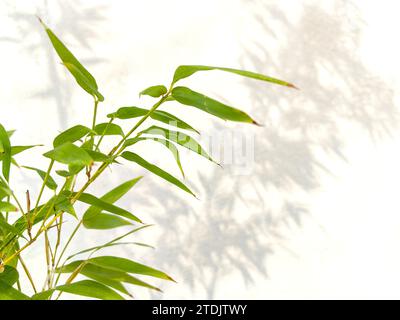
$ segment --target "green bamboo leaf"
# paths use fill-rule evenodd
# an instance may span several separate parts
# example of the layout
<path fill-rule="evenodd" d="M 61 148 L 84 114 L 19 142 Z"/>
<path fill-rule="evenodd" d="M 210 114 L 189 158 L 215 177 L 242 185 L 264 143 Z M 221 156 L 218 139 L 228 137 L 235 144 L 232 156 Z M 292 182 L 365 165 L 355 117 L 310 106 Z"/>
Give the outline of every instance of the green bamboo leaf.
<path fill-rule="evenodd" d="M 150 116 L 153 120 L 159 121 L 172 126 L 177 127 L 181 129 L 192 131 L 198 133 L 198 131 L 188 124 L 182 120 L 171 114 L 167 112 L 159 110 L 155 110 Z M 109 118 L 116 118 L 124 120 L 125 119 L 130 119 L 145 116 L 149 111 L 149 110 L 136 107 L 123 107 L 119 109 L 116 112 L 108 115 Z"/>
<path fill-rule="evenodd" d="M 4 198 L 12 195 L 12 191 L 6 186 L 3 186 L 0 182 L 0 200 L 4 199 Z"/>
<path fill-rule="evenodd" d="M 92 254 L 104 248 L 110 247 L 111 246 L 118 245 L 121 243 L 117 243 L 117 241 L 119 241 L 134 233 L 135 233 L 143 229 L 150 227 L 152 225 L 145 225 L 140 227 L 139 227 L 128 232 L 102 245 L 98 246 L 97 246 L 83 250 L 68 257 L 67 260 L 69 260 L 78 255 L 85 253 L 92 252 Z M 124 242 L 120 244 L 125 244 Z"/>
<path fill-rule="evenodd" d="M 172 90 L 172 94 L 175 99 L 180 103 L 186 105 L 195 107 L 203 111 L 225 120 L 248 123 L 257 124 L 257 122 L 251 118 L 248 114 L 238 109 L 231 107 L 197 92 L 185 87 L 177 87 Z"/>
<path fill-rule="evenodd" d="M 12 225 L 8 224 L 5 220 L 1 219 L 0 220 L 0 230 L 1 230 L 5 233 L 9 233 L 13 236 L 18 235 L 20 235 L 20 231 L 15 227 Z"/>
<path fill-rule="evenodd" d="M 207 66 L 195 65 L 182 65 L 177 68 L 174 75 L 173 80 L 173 84 L 180 80 L 188 77 L 199 71 L 204 71 L 217 70 L 236 74 L 241 76 L 272 83 L 293 88 L 297 88 L 293 84 L 274 78 L 257 73 L 252 72 L 243 70 L 228 68 Z"/>
<path fill-rule="evenodd" d="M 35 294 L 30 298 L 33 300 L 49 300 L 49 299 L 54 292 L 56 290 L 52 289 L 50 290 L 42 291 L 42 292 Z"/>
<path fill-rule="evenodd" d="M 16 212 L 18 211 L 17 207 L 8 202 L 4 202 L 0 201 L 0 212 Z"/>
<path fill-rule="evenodd" d="M 112 204 L 87 193 L 82 193 L 77 200 L 83 202 L 92 206 L 94 206 L 106 211 L 129 219 L 137 222 L 142 223 L 142 221 L 138 218 L 126 210 L 116 206 Z M 76 193 L 73 194 L 76 195 Z"/>
<path fill-rule="evenodd" d="M 13 156 L 23 152 L 27 150 L 38 146 L 43 146 L 41 145 L 32 145 L 28 146 L 12 146 L 11 149 L 11 155 Z M 1 162 L 3 158 L 3 154 L 0 154 L 0 160 Z"/>
<path fill-rule="evenodd" d="M 117 281 L 109 278 L 96 275 L 94 275 L 90 277 L 86 275 L 86 277 L 96 281 L 97 282 L 107 286 L 123 293 L 131 297 L 133 297 L 124 286 L 120 281 Z"/>
<path fill-rule="evenodd" d="M 91 131 L 92 130 L 87 127 L 81 125 L 77 125 L 73 127 L 68 129 L 60 134 L 54 139 L 53 146 L 57 147 L 67 142 L 71 142 L 72 143 L 81 139 L 91 132 Z"/>
<path fill-rule="evenodd" d="M 140 181 L 142 177 L 138 177 L 136 178 L 128 181 L 120 185 L 104 195 L 100 198 L 101 200 L 111 204 L 116 202 L 117 201 L 129 191 L 134 186 Z M 92 206 L 87 209 L 83 216 L 83 223 L 86 228 L 86 225 L 90 224 L 90 220 L 93 219 L 102 212 L 102 208 L 97 206 Z"/>
<path fill-rule="evenodd" d="M 44 154 L 45 158 L 46 157 L 61 163 L 70 165 L 79 166 L 87 166 L 91 164 L 93 160 L 85 150 L 76 146 L 69 142 L 67 142 Z"/>
<path fill-rule="evenodd" d="M 147 95 L 156 98 L 160 97 L 165 94 L 166 94 L 168 90 L 167 89 L 165 86 L 161 85 L 155 85 L 157 86 L 152 86 L 140 92 L 139 97 L 143 95 Z"/>
<path fill-rule="evenodd" d="M 11 153 L 13 156 L 35 147 L 44 146 L 42 145 L 31 145 L 27 146 L 12 146 L 11 149 Z"/>
<path fill-rule="evenodd" d="M 90 73 L 77 59 L 65 45 L 61 41 L 53 32 L 53 31 L 46 26 L 43 21 L 39 17 L 39 20 L 43 26 L 55 50 L 60 58 L 64 64 L 69 64 L 75 66 L 76 70 L 85 78 L 89 86 L 94 89 L 96 95 L 99 101 L 103 101 L 104 97 L 98 92 L 98 86 L 94 77 Z"/>
<path fill-rule="evenodd" d="M 113 158 L 105 154 L 100 152 L 87 149 L 85 149 L 85 150 L 93 160 L 95 162 L 107 162 L 111 163 L 113 160 Z"/>
<path fill-rule="evenodd" d="M 36 168 L 25 166 L 21 166 L 24 168 L 29 170 L 36 171 L 43 181 L 44 181 L 47 174 L 45 171 Z M 50 189 L 52 190 L 56 190 L 58 186 L 57 185 L 53 178 L 49 175 L 45 185 Z"/>
<path fill-rule="evenodd" d="M 57 210 L 66 212 L 70 214 L 77 219 L 78 218 L 75 210 L 72 203 L 71 204 L 71 200 L 66 194 L 62 193 L 59 195 L 58 195 L 56 200 L 55 201 L 55 205 L 54 205 L 56 209 Z"/>
<path fill-rule="evenodd" d="M 103 123 L 96 125 L 94 130 L 97 134 L 101 136 L 104 135 L 118 135 L 124 137 L 124 133 L 121 127 L 118 125 L 111 123 Z"/>
<path fill-rule="evenodd" d="M 188 135 L 184 133 L 170 130 L 157 126 L 152 126 L 140 133 L 145 134 L 159 135 L 164 137 L 169 140 L 174 142 L 198 154 L 215 163 L 218 163 L 212 159 L 208 154 L 195 139 Z"/>
<path fill-rule="evenodd" d="M 185 176 L 181 162 L 179 152 L 175 145 L 171 142 L 167 140 L 159 138 L 151 137 L 139 137 L 135 138 L 129 139 L 125 142 L 125 146 L 127 147 L 141 141 L 145 141 L 149 140 L 154 141 L 160 143 L 170 150 L 174 157 L 183 177 L 185 177 Z"/>
<path fill-rule="evenodd" d="M 18 271 L 14 268 L 8 265 L 6 265 L 3 272 L 1 273 L 0 274 L 0 282 L 6 283 L 7 284 L 11 286 L 15 284 L 18 281 L 19 277 Z"/>
<path fill-rule="evenodd" d="M 94 97 L 97 97 L 99 101 L 104 101 L 104 98 L 92 84 L 89 80 L 74 64 L 70 63 L 63 63 L 64 66 L 68 69 L 75 79 L 76 81 L 81 87 L 83 89 L 87 92 Z"/>
<path fill-rule="evenodd" d="M 124 226 L 131 225 L 133 225 L 131 223 L 117 216 L 112 215 L 105 213 L 101 213 L 99 214 L 98 214 L 94 217 L 90 219 L 84 220 L 84 224 L 85 228 L 90 229 L 104 230 L 113 229 Z"/>
<path fill-rule="evenodd" d="M 71 176 L 73 175 L 69 172 L 65 170 L 56 170 L 56 173 L 60 176 L 66 178 Z"/>
<path fill-rule="evenodd" d="M 92 280 L 83 280 L 74 283 L 58 286 L 57 285 L 56 290 L 77 295 L 95 298 L 103 300 L 124 300 L 124 298 L 113 290 L 106 286 L 102 284 Z"/>
<path fill-rule="evenodd" d="M 10 139 L 14 134 L 16 131 L 17 130 L 7 130 L 7 134 Z"/>
<path fill-rule="evenodd" d="M 154 165 L 148 162 L 136 154 L 128 151 L 124 151 L 121 156 L 127 160 L 134 162 L 151 172 L 156 175 L 175 185 L 181 189 L 189 193 L 195 197 L 197 197 L 195 195 L 189 188 L 176 178 L 171 175 L 165 171 Z"/>
<path fill-rule="evenodd" d="M 2 281 L 0 281 L 0 300 L 30 300 L 30 298 L 21 292 L 13 288 L 13 287 L 6 283 Z"/>
<path fill-rule="evenodd" d="M 83 268 L 80 273 L 85 276 L 100 282 L 102 282 L 102 279 L 108 279 L 114 281 L 121 282 L 143 287 L 161 292 L 160 289 L 137 278 L 132 276 L 125 272 L 104 267 L 96 265 L 91 263 L 87 263 Z M 64 273 L 70 273 L 74 271 L 83 261 L 75 261 L 68 265 L 63 267 L 59 272 Z M 162 272 L 163 280 L 166 275 Z"/>
<path fill-rule="evenodd" d="M 174 281 L 172 278 L 163 272 L 158 270 L 125 258 L 110 256 L 99 256 L 101 257 L 96 257 L 88 260 L 89 263 L 107 269 L 128 273 L 139 274 L 149 276 L 166 280 Z"/>
<path fill-rule="evenodd" d="M 2 171 L 3 175 L 7 182 L 8 181 L 9 181 L 10 170 L 11 164 L 11 145 L 8 134 L 4 127 L 0 123 L 0 144 L 1 142 L 0 151 L 0 155 L 1 153 L 3 157 L 2 166 Z"/>
<path fill-rule="evenodd" d="M 120 246 L 133 245 L 147 247 L 153 249 L 155 248 L 149 245 L 137 242 L 115 242 L 108 244 L 107 244 L 100 246 L 98 246 L 83 250 L 70 256 L 67 260 L 69 260 L 78 255 L 79 255 L 90 252 L 96 252 L 104 248 L 112 247 L 116 246 Z"/>
<path fill-rule="evenodd" d="M 93 150 L 94 148 L 94 137 L 92 136 L 91 135 L 89 139 L 84 139 L 86 140 L 82 143 L 81 148 L 83 148 L 87 150 Z"/>

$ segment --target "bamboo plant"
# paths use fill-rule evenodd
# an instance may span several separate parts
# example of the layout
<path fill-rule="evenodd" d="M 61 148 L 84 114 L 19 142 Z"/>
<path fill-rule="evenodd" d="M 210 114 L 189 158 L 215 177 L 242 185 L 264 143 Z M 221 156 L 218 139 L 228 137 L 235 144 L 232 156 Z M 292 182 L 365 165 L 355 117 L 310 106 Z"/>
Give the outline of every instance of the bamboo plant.
<path fill-rule="evenodd" d="M 169 86 L 157 85 L 148 88 L 139 93 L 157 99 L 151 109 L 133 106 L 117 108 L 103 123 L 97 120 L 97 111 L 104 99 L 95 79 L 53 32 L 39 19 L 61 62 L 82 89 L 93 97 L 93 115 L 90 126 L 75 125 L 54 138 L 52 149 L 42 155 L 48 160 L 48 167 L 44 170 L 31 165 L 21 165 L 18 161 L 19 154 L 35 147 L 12 145 L 12 131 L 0 124 L 0 160 L 1 164 L 0 185 L 0 299 L 26 300 L 44 300 L 57 299 L 64 293 L 99 299 L 125 299 L 133 297 L 127 287 L 139 286 L 159 291 L 156 286 L 147 282 L 153 278 L 170 281 L 175 281 L 164 272 L 124 257 L 101 255 L 102 249 L 117 246 L 138 244 L 125 240 L 147 227 L 138 216 L 114 204 L 134 187 L 142 177 L 133 177 L 100 196 L 88 193 L 88 189 L 107 168 L 127 162 L 133 162 L 185 192 L 196 196 L 183 181 L 144 159 L 134 151 L 138 142 L 155 141 L 171 151 L 184 178 L 178 148 L 185 148 L 209 160 L 215 162 L 193 137 L 199 134 L 196 129 L 178 117 L 159 108 L 168 101 L 180 105 L 179 113 L 185 112 L 187 106 L 194 107 L 221 119 L 257 125 L 256 121 L 246 113 L 177 83 L 200 71 L 217 70 L 292 88 L 296 87 L 287 82 L 253 72 L 228 68 L 193 65 L 178 66 Z M 70 244 L 75 240 L 75 236 L 86 229 L 107 230 L 121 227 L 129 228 L 128 232 L 95 247 L 83 248 L 78 252 L 70 252 Z M 34 197 L 28 191 L 23 195 L 13 193 L 11 176 L 14 170 L 29 170 L 37 172 L 39 193 Z M 43 245 L 43 271 L 48 273 L 44 284 L 35 283 L 35 278 L 21 256 L 38 244 Z M 79 212 L 75 205 L 79 202 L 88 205 L 86 212 Z M 129 123 L 131 129 L 126 132 L 117 124 L 122 121 Z M 75 227 L 71 233 L 63 228 L 65 223 L 75 223 Z M 103 143 L 106 138 L 115 145 L 107 150 Z M 159 125 L 146 126 L 147 119 L 151 119 Z M 22 283 L 19 279 L 19 273 L 24 273 L 27 280 Z M 80 183 L 80 175 L 85 177 L 84 183 Z M 67 214 L 73 218 L 66 220 Z"/>

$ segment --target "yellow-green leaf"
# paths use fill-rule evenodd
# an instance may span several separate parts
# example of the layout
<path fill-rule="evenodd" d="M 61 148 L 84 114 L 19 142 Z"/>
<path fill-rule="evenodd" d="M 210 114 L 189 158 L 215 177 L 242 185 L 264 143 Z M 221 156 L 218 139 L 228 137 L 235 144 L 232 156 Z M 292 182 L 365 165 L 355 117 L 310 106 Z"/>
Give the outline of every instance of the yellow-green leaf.
<path fill-rule="evenodd" d="M 39 19 L 45 30 L 53 46 L 53 47 L 64 64 L 68 64 L 73 65 L 86 80 L 85 80 L 91 88 L 93 88 L 97 97 L 99 101 L 103 101 L 104 97 L 98 92 L 98 86 L 94 77 L 90 73 L 77 59 L 72 53 L 62 42 L 54 33 L 51 29 L 46 26 L 43 21 L 39 17 Z"/>
<path fill-rule="evenodd" d="M 3 156 L 2 161 L 2 171 L 3 175 L 7 182 L 8 181 L 9 181 L 11 162 L 11 156 L 12 158 L 11 149 L 11 145 L 8 134 L 4 127 L 0 124 L 0 144 L 1 142 L 0 150 L 0 154 Z"/>
<path fill-rule="evenodd" d="M 198 133 L 198 131 L 188 124 L 182 120 L 171 114 L 167 112 L 159 110 L 155 110 L 150 116 L 153 120 L 159 121 L 172 126 L 177 127 L 181 129 L 188 130 Z M 125 119 L 130 119 L 144 116 L 148 114 L 149 110 L 141 108 L 135 107 L 122 107 L 116 112 L 108 115 L 109 118 L 116 118 L 124 120 Z"/>
<path fill-rule="evenodd" d="M 138 183 L 142 177 L 137 177 L 137 178 L 127 181 L 103 195 L 100 199 L 101 200 L 107 203 L 112 204 L 119 200 L 123 196 L 134 186 Z M 90 220 L 93 219 L 102 212 L 103 208 L 95 205 L 93 205 L 87 209 L 83 216 L 83 223 L 85 227 L 90 225 Z"/>
<path fill-rule="evenodd" d="M 124 300 L 124 298 L 113 290 L 106 286 L 98 282 L 91 280 L 83 280 L 74 283 L 58 286 L 57 285 L 56 290 L 77 295 L 95 298 L 103 300 Z"/>
<path fill-rule="evenodd" d="M 60 134 L 54 139 L 53 144 L 54 147 L 57 147 L 67 142 L 71 142 L 72 143 L 81 139 L 91 132 L 91 130 L 87 127 L 81 125 L 77 125 L 73 127 L 68 129 Z"/>
<path fill-rule="evenodd" d="M 215 163 L 216 163 L 208 154 L 196 140 L 190 136 L 182 132 L 178 132 L 157 126 L 152 126 L 140 133 L 144 134 L 159 135 L 164 137 L 169 140 L 174 142 L 198 154 Z"/>
<path fill-rule="evenodd" d="M 158 270 L 125 258 L 110 256 L 100 256 L 102 257 L 97 257 L 89 259 L 88 262 L 97 266 L 108 269 L 128 273 L 139 274 L 158 278 L 166 280 L 174 281 L 172 278 L 163 272 Z"/>
<path fill-rule="evenodd" d="M 170 174 L 158 167 L 148 162 L 136 154 L 128 151 L 124 151 L 121 156 L 127 160 L 130 161 L 134 162 L 146 169 L 154 174 L 175 185 L 179 188 L 189 193 L 195 197 L 196 197 L 194 193 L 184 184 L 176 178 Z"/>
<path fill-rule="evenodd" d="M 268 82 L 276 84 L 293 88 L 297 88 L 294 85 L 288 82 L 284 81 L 271 77 L 257 73 L 243 70 L 228 68 L 207 66 L 195 65 L 182 65 L 177 68 L 174 75 L 173 80 L 173 84 L 180 80 L 188 77 L 199 71 L 204 71 L 217 70 L 227 72 L 254 79 Z"/>
<path fill-rule="evenodd" d="M 46 185 L 49 189 L 53 190 L 56 190 L 57 188 L 57 184 L 51 176 L 49 175 L 47 178 L 45 186 Z M 47 173 L 44 171 L 36 168 L 25 166 L 21 166 L 24 168 L 29 170 L 36 171 L 43 181 L 45 180 Z"/>
<path fill-rule="evenodd" d="M 61 163 L 75 166 L 79 167 L 80 166 L 87 166 L 91 164 L 93 160 L 85 150 L 76 146 L 69 142 L 67 142 L 44 154 L 45 158 L 46 157 Z"/>
<path fill-rule="evenodd" d="M 185 176 L 181 162 L 179 152 L 175 145 L 170 141 L 169 140 L 153 137 L 138 137 L 136 138 L 128 139 L 125 144 L 127 147 L 141 141 L 145 141 L 149 140 L 157 142 L 163 145 L 170 150 L 174 157 L 183 177 L 185 177 Z"/>
<path fill-rule="evenodd" d="M 106 211 L 126 218 L 141 223 L 141 220 L 126 210 L 116 206 L 111 203 L 107 202 L 92 195 L 87 193 L 82 193 L 77 200 Z"/>
<path fill-rule="evenodd" d="M 251 118 L 248 114 L 238 109 L 231 107 L 197 92 L 185 87 L 177 87 L 172 90 L 172 94 L 175 99 L 180 103 L 186 105 L 195 107 L 203 111 L 225 120 L 248 123 L 257 124 L 257 122 Z"/>
<path fill-rule="evenodd" d="M 146 95 L 156 98 L 160 97 L 165 94 L 167 93 L 167 89 L 165 86 L 161 85 L 155 85 L 157 86 L 152 86 L 140 92 L 139 96 Z"/>

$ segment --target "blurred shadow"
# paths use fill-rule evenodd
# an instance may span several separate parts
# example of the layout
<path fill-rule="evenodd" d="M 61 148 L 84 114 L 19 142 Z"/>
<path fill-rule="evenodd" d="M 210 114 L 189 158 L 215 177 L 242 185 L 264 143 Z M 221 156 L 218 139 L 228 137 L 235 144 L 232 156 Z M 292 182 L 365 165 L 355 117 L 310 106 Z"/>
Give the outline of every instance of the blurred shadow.
<path fill-rule="evenodd" d="M 345 161 L 344 147 L 346 140 L 346 132 L 340 131 L 348 125 L 357 125 L 375 141 L 389 134 L 398 122 L 398 115 L 393 102 L 394 95 L 385 82 L 372 74 L 360 61 L 357 52 L 363 22 L 357 9 L 351 1 L 335 1 L 331 11 L 325 11 L 320 3 L 303 5 L 300 19 L 294 22 L 289 20 L 284 9 L 274 1 L 243 1 L 263 31 L 262 37 L 241 40 L 243 49 L 242 67 L 293 81 L 302 89 L 297 93 L 281 87 L 269 86 L 252 81 L 242 80 L 252 100 L 247 104 L 253 108 L 252 113 L 265 126 L 257 132 L 255 144 L 255 161 L 251 175 L 234 175 L 229 166 L 222 170 L 217 167 L 207 177 L 199 173 L 201 203 L 193 202 L 184 202 L 171 191 L 165 197 L 168 187 L 163 188 L 147 180 L 144 195 L 151 193 L 152 197 L 142 196 L 140 203 L 142 208 L 148 207 L 156 224 L 163 230 L 156 245 L 157 253 L 152 255 L 153 264 L 180 277 L 178 281 L 184 284 L 189 284 L 192 290 L 204 290 L 206 298 L 214 299 L 218 283 L 226 276 L 239 273 L 245 284 L 250 284 L 261 275 L 268 276 L 266 259 L 277 250 L 284 248 L 285 231 L 300 227 L 308 213 L 307 202 L 320 186 L 319 179 L 323 174 L 329 174 L 329 167 L 324 167 L 318 155 Z M 279 44 L 279 54 L 269 54 L 269 44 Z M 217 130 L 223 128 L 218 123 Z"/>
<path fill-rule="evenodd" d="M 331 174 L 319 156 L 345 160 L 346 125 L 357 125 L 375 140 L 390 134 L 399 121 L 393 102 L 393 93 L 383 81 L 372 74 L 360 61 L 357 52 L 361 35 L 360 28 L 363 22 L 353 1 L 334 1 L 330 11 L 323 10 L 319 2 L 303 4 L 300 18 L 295 21 L 288 20 L 284 7 L 275 1 L 255 0 L 242 0 L 243 7 L 262 31 L 252 39 L 238 39 L 242 44 L 243 52 L 241 64 L 244 69 L 253 70 L 292 81 L 302 89 L 298 92 L 243 79 L 244 88 L 248 90 L 250 113 L 265 126 L 258 128 L 255 143 L 255 158 L 250 175 L 234 175 L 234 166 L 227 165 L 224 170 L 210 166 L 206 176 L 198 172 L 197 190 L 202 200 L 189 202 L 167 184 L 151 179 L 140 185 L 141 191 L 135 194 L 138 209 L 149 212 L 160 233 L 154 242 L 157 252 L 142 260 L 170 273 L 182 285 L 189 285 L 192 290 L 202 290 L 202 297 L 211 299 L 215 297 L 218 284 L 226 277 L 232 275 L 249 286 L 260 276 L 268 276 L 268 258 L 278 250 L 285 249 L 285 233 L 300 226 L 309 212 L 307 203 L 319 187 L 321 174 Z M 90 50 L 90 43 L 97 38 L 96 24 L 102 21 L 105 8 L 97 5 L 89 8 L 81 0 L 51 2 L 53 6 L 59 6 L 59 25 L 50 19 L 49 23 L 68 44 L 76 42 Z M 70 96 L 56 70 L 58 61 L 48 45 L 48 69 L 50 82 L 45 91 L 37 93 L 37 97 L 54 99 L 59 110 L 60 127 L 64 128 L 68 122 L 66 109 L 70 102 Z M 17 42 L 28 51 L 41 50 L 48 42 L 43 35 L 39 43 L 24 38 L 27 32 L 38 27 L 35 17 L 15 12 L 11 17 L 18 23 L 21 37 Z M 50 1 L 43 1 L 37 12 L 46 19 Z M 99 60 L 86 60 L 89 66 Z M 218 131 L 223 126 L 217 123 L 214 128 Z M 152 295 L 158 299 L 162 295 Z"/>
<path fill-rule="evenodd" d="M 81 59 L 82 51 L 76 54 L 85 65 L 91 70 L 91 66 L 101 61 L 97 53 L 90 52 L 92 43 L 99 39 L 99 35 L 96 30 L 99 23 L 102 23 L 105 19 L 106 6 L 97 4 L 88 6 L 83 0 L 61 1 L 54 1 L 42 0 L 35 4 L 35 13 L 46 21 L 47 23 L 69 48 L 74 52 L 75 43 L 78 48 L 85 48 L 89 51 L 88 56 L 96 56 L 96 58 L 86 59 Z M 34 13 L 27 13 L 21 12 L 20 8 L 13 8 L 13 4 L 11 1 L 9 8 L 11 13 L 7 16 L 17 24 L 18 36 L 14 38 L 0 38 L 0 41 L 6 41 L 14 43 L 24 50 L 33 54 L 37 51 L 46 50 L 47 73 L 48 85 L 41 91 L 33 94 L 33 98 L 44 99 L 53 99 L 57 107 L 57 111 L 60 130 L 67 128 L 69 118 L 68 107 L 71 102 L 71 86 L 60 78 L 60 61 L 54 52 Z M 27 37 L 28 34 L 34 35 L 41 34 L 40 38 L 35 36 L 31 37 Z M 33 34 L 32 30 L 37 30 Z M 57 17 L 56 22 L 54 17 Z"/>

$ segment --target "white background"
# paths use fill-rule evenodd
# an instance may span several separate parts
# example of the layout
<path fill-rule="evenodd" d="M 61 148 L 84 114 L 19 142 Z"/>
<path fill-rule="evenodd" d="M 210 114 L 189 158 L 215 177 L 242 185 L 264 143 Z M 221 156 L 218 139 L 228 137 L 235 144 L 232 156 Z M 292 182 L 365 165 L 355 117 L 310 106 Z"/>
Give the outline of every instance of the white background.
<path fill-rule="evenodd" d="M 260 128 L 237 124 L 225 124 L 200 112 L 170 104 L 165 109 L 180 116 L 205 133 L 215 135 L 224 127 L 254 138 L 254 157 L 250 171 L 242 175 L 235 164 L 227 164 L 222 169 L 196 156 L 182 153 L 188 183 L 199 195 L 200 201 L 195 200 L 133 165 L 113 169 L 113 173 L 101 178 L 91 190 L 98 195 L 126 180 L 145 173 L 145 179 L 120 204 L 155 226 L 138 235 L 139 240 L 156 246 L 155 250 L 132 247 L 113 249 L 110 253 L 127 256 L 168 271 L 179 283 L 155 283 L 164 289 L 163 295 L 136 288 L 132 290 L 137 298 L 201 299 L 332 298 L 400 298 L 400 217 L 399 190 L 400 172 L 398 94 L 400 64 L 398 59 L 400 52 L 396 37 L 400 25 L 397 1 L 282 0 L 124 1 L 4 1 L 0 2 L 0 111 L 0 121 L 10 129 L 17 129 L 14 139 L 16 144 L 46 144 L 39 150 L 45 153 L 57 133 L 75 124 L 90 125 L 92 108 L 90 97 L 78 87 L 59 63 L 35 17 L 39 14 L 80 59 L 95 76 L 106 99 L 100 112 L 102 117 L 121 106 L 134 105 L 149 107 L 151 99 L 138 99 L 138 92 L 151 85 L 169 83 L 175 67 L 181 64 L 201 64 L 243 68 L 278 77 L 295 83 L 301 90 L 297 91 L 215 72 L 199 74 L 185 81 L 186 85 L 247 111 L 265 126 Z M 150 143 L 141 147 L 143 156 L 175 174 L 179 174 L 170 154 Z M 71 252 L 105 241 L 120 233 L 116 230 L 107 232 L 84 231 L 71 246 Z M 29 172 L 17 173 L 12 185 L 21 196 L 28 187 L 33 195 L 37 194 L 37 177 Z M 25 256 L 38 280 L 43 280 L 44 250 L 39 246 Z M 21 164 L 45 168 L 48 162 L 31 152 L 19 158 Z"/>

